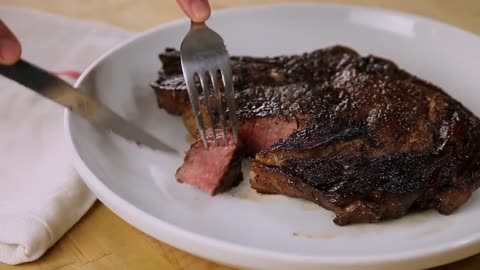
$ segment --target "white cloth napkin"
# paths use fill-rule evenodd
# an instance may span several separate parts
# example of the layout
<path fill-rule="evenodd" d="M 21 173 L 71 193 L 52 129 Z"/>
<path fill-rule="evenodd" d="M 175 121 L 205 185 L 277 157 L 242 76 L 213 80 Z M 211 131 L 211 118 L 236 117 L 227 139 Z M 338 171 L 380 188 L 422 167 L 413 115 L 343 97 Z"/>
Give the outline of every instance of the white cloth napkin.
<path fill-rule="evenodd" d="M 63 127 L 63 108 L 0 76 L 0 263 L 17 264 L 37 259 L 69 230 L 92 205 L 96 199 L 79 178 L 72 166 L 69 153 L 66 149 Z M 54 72 L 66 70 L 81 71 L 101 54 L 131 35 L 129 32 L 99 23 L 69 19 L 64 17 L 9 7 L 0 7 L 0 17 L 19 38 L 23 46 L 23 58 Z"/>

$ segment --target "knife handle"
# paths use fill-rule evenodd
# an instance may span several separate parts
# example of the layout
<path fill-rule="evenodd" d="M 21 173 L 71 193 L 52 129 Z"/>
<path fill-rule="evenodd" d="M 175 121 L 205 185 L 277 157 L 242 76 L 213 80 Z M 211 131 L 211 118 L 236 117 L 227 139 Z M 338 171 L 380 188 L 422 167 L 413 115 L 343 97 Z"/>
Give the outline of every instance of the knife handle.
<path fill-rule="evenodd" d="M 53 75 L 44 70 L 39 68 L 28 62 L 22 59 L 21 58 L 18 62 L 12 65 L 0 65 L 0 74 L 25 86 L 38 92 L 41 94 L 42 90 L 48 90 L 53 83 L 58 83 L 56 80 L 52 80 Z"/>

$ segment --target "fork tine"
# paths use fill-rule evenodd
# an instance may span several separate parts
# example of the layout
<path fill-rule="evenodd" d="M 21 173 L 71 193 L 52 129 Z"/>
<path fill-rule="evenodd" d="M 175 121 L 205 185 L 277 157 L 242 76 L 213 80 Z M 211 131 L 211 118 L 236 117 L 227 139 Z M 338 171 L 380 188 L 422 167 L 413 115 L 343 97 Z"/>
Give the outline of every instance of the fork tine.
<path fill-rule="evenodd" d="M 213 134 L 214 140 L 214 146 L 218 146 L 217 138 L 216 137 L 215 124 L 212 110 L 210 104 L 210 91 L 209 86 L 207 81 L 206 72 L 199 72 L 198 74 L 203 91 L 204 99 L 205 104 L 206 106 L 208 117 Z"/>
<path fill-rule="evenodd" d="M 194 78 L 195 73 L 185 72 L 187 90 L 189 97 L 193 110 L 197 124 L 201 139 L 206 150 L 207 148 L 208 150 L 208 146 L 205 134 L 205 130 L 203 120 L 201 116 L 201 112 L 199 108 L 198 95 L 196 84 Z"/>
<path fill-rule="evenodd" d="M 219 116 L 224 136 L 225 141 L 228 145 L 228 137 L 226 133 L 225 126 L 227 126 L 227 116 L 224 109 L 228 109 L 231 128 L 234 142 L 238 144 L 238 127 L 236 114 L 230 58 L 225 47 L 224 41 L 220 35 L 208 27 L 203 23 L 192 23 L 189 31 L 183 40 L 180 47 L 180 55 L 182 68 L 185 78 L 189 70 L 200 71 L 209 71 L 214 86 L 213 95 L 217 101 L 215 105 L 219 110 Z M 198 99 L 198 93 L 193 88 L 191 84 L 192 90 L 188 89 L 193 108 L 197 115 L 196 119 L 200 131 L 205 137 L 205 132 L 202 119 L 198 118 L 199 110 Z M 205 91 L 209 92 L 204 74 L 199 74 L 200 81 Z M 221 73 L 223 84 L 219 84 L 217 77 L 217 69 Z M 211 124 L 212 123 L 211 108 L 207 108 Z M 207 92 L 207 98 L 205 105 L 210 102 L 209 95 Z M 223 96 L 219 86 L 223 86 L 224 90 Z M 215 68 L 215 72 L 210 71 Z M 206 144 L 206 139 L 203 143 Z M 193 76 L 190 80 L 192 82 Z"/>
<path fill-rule="evenodd" d="M 212 83 L 213 87 L 213 94 L 216 100 L 216 105 L 220 120 L 220 124 L 223 132 L 224 140 L 224 144 L 228 146 L 228 139 L 225 126 L 225 116 L 224 118 L 225 112 L 223 106 L 223 101 L 222 94 L 220 90 L 220 86 L 218 82 L 218 70 L 211 70 L 210 73 Z"/>
<path fill-rule="evenodd" d="M 228 108 L 231 127 L 235 143 L 238 143 L 237 121 L 235 103 L 231 69 L 230 65 L 226 65 L 221 67 L 222 78 L 225 87 L 224 92 L 226 98 L 227 108 Z M 230 64 L 228 59 L 225 61 Z"/>

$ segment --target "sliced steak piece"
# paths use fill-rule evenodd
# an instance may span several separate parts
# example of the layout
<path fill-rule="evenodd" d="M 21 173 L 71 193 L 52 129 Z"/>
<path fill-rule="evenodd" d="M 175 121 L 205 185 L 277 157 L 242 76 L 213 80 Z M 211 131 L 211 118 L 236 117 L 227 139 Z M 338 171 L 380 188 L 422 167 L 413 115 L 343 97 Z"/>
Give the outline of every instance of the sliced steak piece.
<path fill-rule="evenodd" d="M 239 136 L 246 154 L 254 156 L 250 185 L 259 192 L 278 194 L 307 199 L 336 213 L 335 223 L 341 225 L 362 222 L 377 222 L 381 220 L 401 217 L 410 211 L 433 208 L 444 214 L 450 214 L 467 201 L 480 184 L 480 120 L 467 109 L 439 88 L 400 69 L 392 62 L 375 56 L 362 57 L 348 47 L 336 46 L 298 55 L 267 58 L 245 57 L 232 57 L 236 105 L 239 124 Z M 188 130 L 195 136 L 196 129 L 182 76 L 178 52 L 170 49 L 160 55 L 164 69 L 152 86 L 157 94 L 159 105 L 171 113 L 182 115 Z"/>
<path fill-rule="evenodd" d="M 218 145 L 214 146 L 214 136 L 210 129 L 207 133 L 207 141 L 209 144 L 209 149 L 205 149 L 201 140 L 197 140 L 191 147 L 187 153 L 182 166 L 177 170 L 176 175 L 177 181 L 190 184 L 197 187 L 213 196 L 239 184 L 242 179 L 241 166 L 242 153 L 240 144 L 234 144 L 232 133 L 228 134 L 229 144 L 225 145 L 222 131 L 218 130 L 216 133 Z"/>

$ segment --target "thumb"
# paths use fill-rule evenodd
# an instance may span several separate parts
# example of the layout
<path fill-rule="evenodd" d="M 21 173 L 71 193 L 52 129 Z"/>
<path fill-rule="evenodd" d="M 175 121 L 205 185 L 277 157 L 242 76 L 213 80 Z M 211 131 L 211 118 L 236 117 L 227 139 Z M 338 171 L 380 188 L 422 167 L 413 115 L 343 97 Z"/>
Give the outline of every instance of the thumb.
<path fill-rule="evenodd" d="M 203 22 L 207 20 L 209 18 L 211 11 L 209 3 L 207 0 L 177 0 L 177 2 L 183 11 L 192 21 L 197 22 Z"/>
<path fill-rule="evenodd" d="M 16 63 L 19 59 L 21 54 L 21 46 L 18 40 L 15 36 L 5 24 L 0 19 L 0 64 L 8 65 Z"/>

